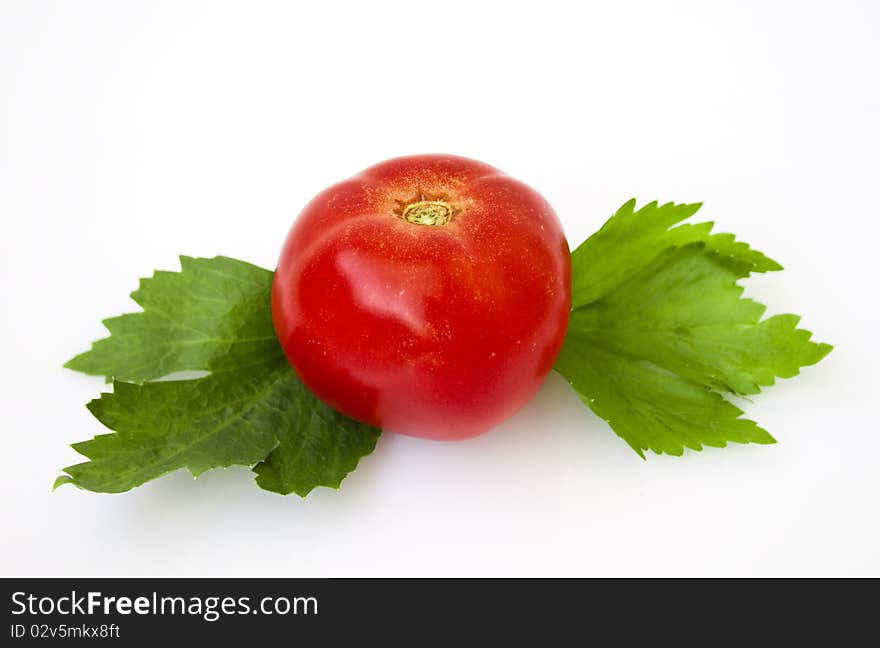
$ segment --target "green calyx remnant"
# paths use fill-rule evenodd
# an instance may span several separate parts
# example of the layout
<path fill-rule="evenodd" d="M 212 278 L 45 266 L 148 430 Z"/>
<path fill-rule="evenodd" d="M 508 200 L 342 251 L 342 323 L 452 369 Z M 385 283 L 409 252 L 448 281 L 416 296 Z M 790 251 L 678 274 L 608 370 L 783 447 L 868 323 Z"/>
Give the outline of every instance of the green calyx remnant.
<path fill-rule="evenodd" d="M 403 210 L 402 216 L 406 221 L 414 224 L 430 226 L 441 226 L 446 224 L 452 219 L 454 210 L 450 205 L 443 201 L 422 201 L 408 204 Z"/>
<path fill-rule="evenodd" d="M 104 320 L 111 336 L 95 343 L 91 350 L 75 357 L 64 366 L 113 380 L 113 390 L 88 404 L 89 411 L 112 432 L 72 446 L 91 461 L 67 467 L 54 485 L 71 484 L 96 492 L 123 492 L 171 471 L 186 467 L 195 477 L 212 468 L 241 465 L 253 467 L 259 487 L 279 493 L 305 495 L 318 485 L 336 488 L 362 457 L 372 452 L 380 431 L 342 416 L 316 399 L 296 377 L 277 342 L 271 320 L 270 303 L 272 272 L 232 258 L 181 258 L 182 272 L 156 272 L 152 278 L 144 279 L 132 296 L 144 311 Z M 195 370 L 211 372 L 199 379 L 155 381 L 172 373 Z"/>
<path fill-rule="evenodd" d="M 634 200 L 627 203 L 572 254 L 573 310 L 566 341 L 554 367 L 570 382 L 584 402 L 643 458 L 645 450 L 681 456 L 685 447 L 699 451 L 704 445 L 723 447 L 728 442 L 774 443 L 772 436 L 753 422 L 739 417 L 744 413 L 725 398 L 724 394 L 751 395 L 774 383 L 776 377 L 794 377 L 802 366 L 815 364 L 831 351 L 831 345 L 812 342 L 808 331 L 796 328 L 800 319 L 794 315 L 777 315 L 763 320 L 764 306 L 742 296 L 743 289 L 736 282 L 754 272 L 780 270 L 782 266 L 728 234 L 711 234 L 712 223 L 678 224 L 698 211 L 700 205 L 649 204 L 636 211 Z"/>

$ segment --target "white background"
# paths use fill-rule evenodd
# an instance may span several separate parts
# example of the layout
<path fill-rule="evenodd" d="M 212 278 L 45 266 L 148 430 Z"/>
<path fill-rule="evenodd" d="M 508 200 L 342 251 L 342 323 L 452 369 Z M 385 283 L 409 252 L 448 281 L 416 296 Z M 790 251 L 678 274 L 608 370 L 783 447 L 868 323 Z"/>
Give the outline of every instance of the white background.
<path fill-rule="evenodd" d="M 5 0 L 0 5 L 0 126 L 2 489 L 0 575 L 249 575 L 278 576 L 405 575 L 880 575 L 878 374 L 878 65 L 877 2 L 356 2 L 60 2 Z M 627 198 L 706 202 L 702 214 L 782 261 L 787 271 L 749 281 L 748 293 L 770 304 L 770 312 L 798 311 L 817 338 L 838 346 L 828 359 L 748 403 L 747 412 L 779 438 L 777 446 L 739 446 L 642 461 L 554 375 L 522 413 L 479 439 L 447 444 L 387 435 L 338 492 L 321 488 L 304 501 L 257 490 L 246 468 L 210 472 L 195 481 L 183 470 L 123 495 L 98 495 L 68 487 L 49 492 L 59 469 L 80 459 L 67 445 L 104 431 L 82 405 L 101 391 L 103 382 L 62 369 L 62 363 L 104 333 L 99 319 L 137 308 L 126 296 L 154 268 L 175 269 L 177 253 L 211 256 L 223 253 L 273 268 L 284 235 L 301 205 L 322 188 L 388 156 L 443 151 L 485 160 L 536 187 L 555 206 L 574 245 L 591 233 Z"/>

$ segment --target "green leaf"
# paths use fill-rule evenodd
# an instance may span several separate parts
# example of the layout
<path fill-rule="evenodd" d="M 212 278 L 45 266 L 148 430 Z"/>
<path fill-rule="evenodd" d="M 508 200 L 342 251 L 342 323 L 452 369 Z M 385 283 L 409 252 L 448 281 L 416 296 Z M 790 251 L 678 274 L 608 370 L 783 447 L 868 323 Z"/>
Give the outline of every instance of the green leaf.
<path fill-rule="evenodd" d="M 260 487 L 284 494 L 294 492 L 305 497 L 316 485 L 337 488 L 345 475 L 356 467 L 359 458 L 373 451 L 379 432 L 335 413 L 313 397 L 285 364 L 277 363 L 274 368 L 246 374 L 233 371 L 220 372 L 197 380 L 155 382 L 138 385 L 116 381 L 113 394 L 104 394 L 87 406 L 97 419 L 117 433 L 101 435 L 72 447 L 91 461 L 65 468 L 71 482 L 90 491 L 123 492 L 174 470 L 186 467 L 195 477 L 211 468 L 262 463 L 256 467 Z M 267 477 L 261 465 L 279 466 L 279 478 Z"/>
<path fill-rule="evenodd" d="M 114 377 L 113 390 L 88 404 L 89 411 L 113 432 L 72 446 L 91 461 L 67 467 L 54 486 L 70 483 L 96 492 L 122 492 L 181 467 L 196 476 L 211 468 L 239 465 L 255 466 L 258 485 L 270 491 L 305 495 L 317 486 L 338 487 L 342 479 L 374 448 L 380 431 L 337 414 L 317 399 L 301 383 L 288 364 L 273 332 L 270 305 L 272 272 L 226 257 L 205 259 L 181 258 L 182 272 L 157 272 L 132 295 L 145 310 L 106 321 L 112 337 L 96 342 L 91 350 L 74 358 L 67 366 L 88 373 Z M 210 371 L 205 378 L 154 382 L 149 380 L 184 370 Z"/>
<path fill-rule="evenodd" d="M 267 490 L 283 494 L 295 493 L 303 497 L 316 485 L 338 488 L 342 479 L 357 466 L 359 458 L 372 452 L 380 433 L 378 429 L 366 426 L 342 415 L 314 398 L 300 381 L 296 381 L 298 389 L 302 392 L 298 398 L 289 399 L 289 418 L 297 422 L 296 426 L 283 426 L 278 428 L 279 446 L 254 468 L 257 484 Z"/>
<path fill-rule="evenodd" d="M 830 351 L 831 346 L 810 342 L 810 332 L 796 328 L 800 318 L 794 315 L 778 315 L 761 321 L 766 307 L 750 299 L 742 298 L 743 289 L 736 282 L 739 276 L 716 255 L 705 251 L 705 243 L 696 243 L 680 248 L 670 248 L 605 296 L 573 312 L 570 327 L 591 340 L 593 346 L 627 357 L 642 359 L 711 388 L 742 394 L 758 394 L 763 386 L 772 385 L 776 377 L 792 377 L 798 375 L 800 367 L 815 364 Z"/>
<path fill-rule="evenodd" d="M 141 279 L 139 288 L 130 295 L 144 310 L 107 319 L 103 322 L 112 336 L 95 342 L 90 350 L 66 362 L 65 367 L 93 375 L 100 375 L 129 382 L 141 382 L 158 378 L 180 371 L 237 369 L 274 362 L 278 356 L 278 347 L 271 321 L 270 298 L 273 273 L 251 264 L 226 257 L 196 258 L 180 256 L 182 272 L 157 271 L 151 278 Z"/>
<path fill-rule="evenodd" d="M 718 253 L 722 260 L 740 276 L 746 276 L 751 272 L 764 272 L 783 269 L 778 263 L 744 243 L 736 241 L 732 234 L 711 234 L 712 222 L 674 226 L 695 214 L 702 204 L 667 204 L 661 206 L 655 201 L 636 211 L 634 199 L 624 204 L 603 226 L 572 253 L 572 308 L 576 309 L 600 298 L 638 272 L 667 248 L 702 241 L 708 250 Z"/>
<path fill-rule="evenodd" d="M 643 457 L 643 450 L 680 455 L 685 447 L 699 450 L 705 445 L 722 446 L 729 442 L 773 443 L 772 437 L 753 422 L 740 418 L 742 412 L 719 393 L 756 394 L 779 378 L 796 376 L 802 366 L 814 364 L 830 352 L 832 346 L 810 342 L 811 333 L 797 328 L 798 316 L 780 315 L 761 320 L 766 307 L 744 297 L 737 280 L 751 273 L 779 269 L 779 265 L 729 235 L 710 235 L 711 224 L 671 226 L 695 212 L 695 206 L 651 204 L 636 212 L 628 202 L 602 229 L 575 252 L 582 260 L 574 269 L 573 284 L 581 287 L 579 305 L 572 313 L 567 338 L 555 367 L 573 386 L 583 400 Z M 590 268 L 600 269 L 590 278 Z"/>
<path fill-rule="evenodd" d="M 212 468 L 234 465 L 252 465 L 266 457 L 278 444 L 275 430 L 285 425 L 291 397 L 291 373 L 280 366 L 275 371 L 259 373 L 254 380 L 241 380 L 237 372 L 225 372 L 194 380 L 155 382 L 140 385 L 115 381 L 113 394 L 107 393 L 89 403 L 88 408 L 97 419 L 116 433 L 100 435 L 91 440 L 74 444 L 73 449 L 91 460 L 65 469 L 77 486 L 97 492 L 122 492 L 179 468 L 188 468 L 195 477 Z"/>
<path fill-rule="evenodd" d="M 645 362 L 613 353 L 595 345 L 592 339 L 574 329 L 569 333 L 555 367 L 573 386 L 582 400 L 643 458 L 645 450 L 681 456 L 685 447 L 700 451 L 704 445 L 722 447 L 728 442 L 769 444 L 775 442 L 771 435 L 751 421 L 739 417 L 743 412 L 712 390 Z"/>

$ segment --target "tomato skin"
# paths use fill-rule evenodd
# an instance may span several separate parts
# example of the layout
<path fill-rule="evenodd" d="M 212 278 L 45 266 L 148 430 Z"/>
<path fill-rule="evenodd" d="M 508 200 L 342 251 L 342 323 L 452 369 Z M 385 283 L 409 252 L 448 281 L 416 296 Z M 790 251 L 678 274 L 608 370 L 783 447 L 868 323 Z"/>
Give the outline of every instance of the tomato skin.
<path fill-rule="evenodd" d="M 480 434 L 508 417 L 528 401 L 552 367 L 563 341 L 569 318 L 571 285 L 569 248 L 554 210 L 536 191 L 481 162 L 449 155 L 420 155 L 387 160 L 321 192 L 303 210 L 291 228 L 280 255 L 272 290 L 272 318 L 282 348 L 298 376 L 323 402 L 353 418 L 390 431 L 440 440 L 462 439 Z"/>

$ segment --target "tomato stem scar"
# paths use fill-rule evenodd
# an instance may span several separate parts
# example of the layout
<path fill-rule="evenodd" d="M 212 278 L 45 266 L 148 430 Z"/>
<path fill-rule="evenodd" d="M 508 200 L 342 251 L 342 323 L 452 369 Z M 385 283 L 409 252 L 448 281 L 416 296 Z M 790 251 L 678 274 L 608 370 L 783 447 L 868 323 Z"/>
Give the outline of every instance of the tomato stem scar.
<path fill-rule="evenodd" d="M 414 224 L 432 226 L 441 226 L 447 224 L 451 219 L 453 215 L 453 208 L 448 204 L 442 201 L 421 201 L 407 205 L 404 209 L 402 216 L 406 221 Z"/>

